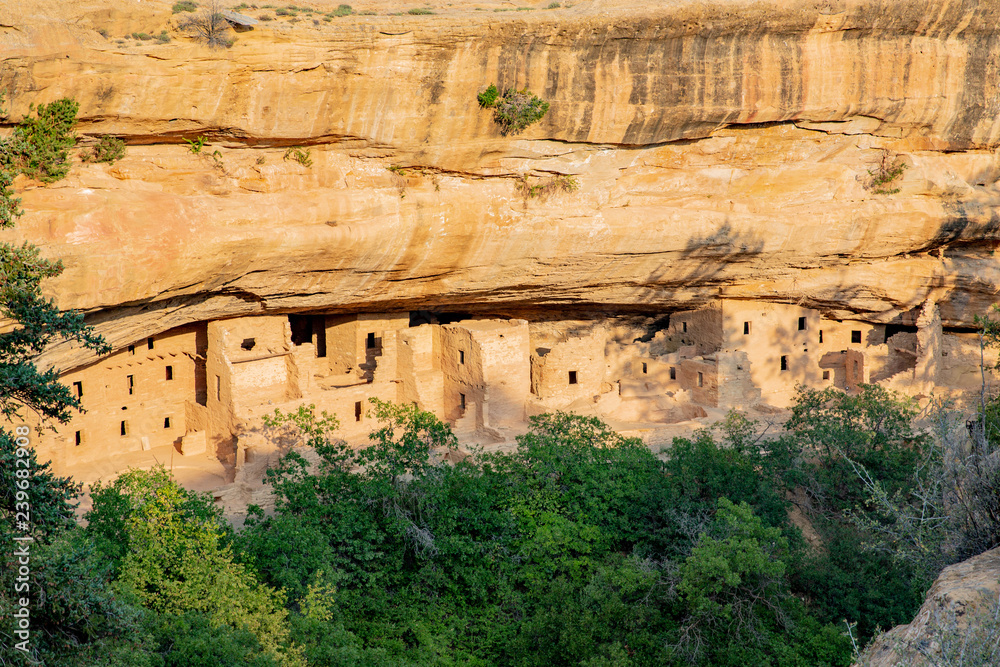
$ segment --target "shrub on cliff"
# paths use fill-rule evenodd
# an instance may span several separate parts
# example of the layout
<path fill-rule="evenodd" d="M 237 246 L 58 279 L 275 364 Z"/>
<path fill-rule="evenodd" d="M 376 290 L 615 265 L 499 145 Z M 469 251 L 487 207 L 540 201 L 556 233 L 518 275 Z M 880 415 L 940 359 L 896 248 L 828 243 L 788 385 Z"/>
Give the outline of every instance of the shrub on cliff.
<path fill-rule="evenodd" d="M 518 90 L 509 87 L 501 96 L 496 86 L 491 84 L 488 88 L 477 95 L 477 100 L 481 108 L 492 109 L 494 113 L 493 118 L 495 123 L 500 126 L 501 134 L 505 136 L 523 131 L 527 126 L 540 120 L 547 112 L 549 108 L 549 104 L 526 89 Z"/>
<path fill-rule="evenodd" d="M 235 42 L 235 38 L 230 36 L 231 29 L 229 23 L 223 15 L 223 6 L 218 2 L 214 0 L 199 13 L 182 21 L 180 25 L 181 29 L 194 33 L 196 39 L 212 47 L 221 47 L 230 48 Z"/>
<path fill-rule="evenodd" d="M 123 158 L 126 150 L 124 141 L 116 137 L 105 135 L 99 139 L 90 152 L 83 155 L 84 161 L 99 162 L 113 164 L 114 162 Z"/>
<path fill-rule="evenodd" d="M 11 136 L 0 143 L 0 170 L 15 175 L 19 172 L 46 183 L 51 183 L 64 177 L 69 171 L 68 150 L 77 142 L 72 130 L 79 105 L 75 100 L 64 98 L 54 102 L 30 107 L 35 115 L 30 115 L 21 121 Z"/>

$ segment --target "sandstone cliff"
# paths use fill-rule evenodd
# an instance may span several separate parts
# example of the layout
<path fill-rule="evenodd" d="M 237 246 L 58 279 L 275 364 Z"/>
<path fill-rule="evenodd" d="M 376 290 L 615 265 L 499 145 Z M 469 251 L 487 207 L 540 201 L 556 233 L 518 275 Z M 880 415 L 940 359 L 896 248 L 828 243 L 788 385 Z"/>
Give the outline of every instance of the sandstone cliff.
<path fill-rule="evenodd" d="M 865 652 L 861 665 L 865 667 L 893 667 L 899 665 L 914 666 L 933 664 L 986 664 L 973 662 L 972 654 L 984 653 L 984 647 L 978 643 L 964 651 L 968 663 L 959 661 L 964 640 L 982 642 L 989 634 L 995 644 L 997 634 L 996 619 L 979 617 L 974 621 L 978 627 L 970 631 L 970 620 L 995 605 L 1000 594 L 1000 548 L 995 548 L 968 560 L 945 568 L 936 580 L 915 618 L 910 624 L 896 627 L 876 640 Z M 920 654 L 932 658 L 926 661 Z"/>
<path fill-rule="evenodd" d="M 11 100 L 8 127 L 34 104 L 70 95 L 81 102 L 81 137 L 115 134 L 129 141 L 128 157 L 115 165 L 76 164 L 69 178 L 52 186 L 18 180 L 26 216 L 3 238 L 30 239 L 66 262 L 67 272 L 47 286 L 62 307 L 83 309 L 116 346 L 192 321 L 254 313 L 326 308 L 345 311 L 431 308 L 499 312 L 593 309 L 647 311 L 692 307 L 716 296 L 794 302 L 837 315 L 889 322 L 929 299 L 938 301 L 945 326 L 967 325 L 994 300 L 1000 276 L 993 254 L 998 240 L 1000 105 L 998 78 L 1000 3 L 972 1 L 676 2 L 582 2 L 569 9 L 497 12 L 511 3 L 441 5 L 433 16 L 385 15 L 420 4 L 373 2 L 355 7 L 378 15 L 262 23 L 222 51 L 200 46 L 180 32 L 169 2 L 0 0 L 0 86 Z M 518 137 L 502 137 L 474 94 L 490 83 L 530 88 L 551 103 L 549 115 Z M 538 182 L 553 174 L 575 175 L 580 189 L 543 200 L 522 198 L 515 185 L 522 173 Z M 895 194 L 875 194 L 865 183 L 884 150 L 908 164 Z M 163 30 L 173 38 L 169 43 L 118 39 L 129 32 Z M 311 168 L 282 158 L 289 145 L 311 149 Z M 64 348 L 48 354 L 46 361 L 67 367 L 85 358 Z M 212 144 L 196 156 L 182 140 L 206 135 Z"/>

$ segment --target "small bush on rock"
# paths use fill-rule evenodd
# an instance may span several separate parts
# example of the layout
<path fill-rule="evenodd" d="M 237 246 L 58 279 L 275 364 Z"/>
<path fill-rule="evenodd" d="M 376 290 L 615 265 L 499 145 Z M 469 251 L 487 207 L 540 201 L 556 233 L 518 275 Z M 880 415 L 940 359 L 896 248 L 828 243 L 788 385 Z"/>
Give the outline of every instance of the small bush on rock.
<path fill-rule="evenodd" d="M 876 194 L 895 194 L 901 191 L 899 187 L 893 187 L 895 181 L 901 177 L 907 166 L 900 157 L 887 150 L 883 150 L 873 169 L 867 170 L 870 177 L 867 188 Z"/>
<path fill-rule="evenodd" d="M 494 112 L 494 121 L 500 128 L 503 136 L 520 133 L 529 125 L 538 121 L 546 114 L 549 108 L 549 103 L 543 100 L 526 89 L 518 90 L 509 87 L 501 96 L 494 84 L 476 96 L 481 108 L 492 108 Z"/>
<path fill-rule="evenodd" d="M 222 47 L 229 48 L 235 43 L 235 39 L 229 36 L 230 27 L 222 12 L 222 5 L 214 1 L 198 14 L 182 21 L 180 25 L 182 29 L 193 33 L 195 38 L 211 47 Z"/>
<path fill-rule="evenodd" d="M 72 131 L 79 105 L 72 99 L 64 98 L 54 102 L 33 107 L 36 116 L 25 118 L 15 130 L 12 136 L 0 146 L 0 171 L 15 173 L 19 171 L 32 178 L 49 184 L 64 177 L 69 171 L 68 149 L 76 143 L 76 137 Z"/>
<path fill-rule="evenodd" d="M 83 155 L 85 161 L 95 162 L 112 163 L 123 158 L 125 154 L 125 142 L 119 138 L 108 135 L 100 137 L 97 144 L 93 147 L 92 151 Z"/>
<path fill-rule="evenodd" d="M 289 147 L 286 151 L 283 157 L 284 160 L 292 159 L 305 167 L 310 168 L 313 164 L 309 149 L 303 150 L 298 147 Z"/>

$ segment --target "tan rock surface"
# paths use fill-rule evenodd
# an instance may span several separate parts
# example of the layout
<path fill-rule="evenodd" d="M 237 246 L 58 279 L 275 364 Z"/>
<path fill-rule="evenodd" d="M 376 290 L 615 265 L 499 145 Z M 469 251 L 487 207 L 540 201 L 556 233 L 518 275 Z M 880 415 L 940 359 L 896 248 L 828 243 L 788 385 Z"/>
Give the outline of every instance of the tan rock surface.
<path fill-rule="evenodd" d="M 875 641 L 865 653 L 864 667 L 891 667 L 903 665 L 945 664 L 928 662 L 906 651 L 905 647 L 921 647 L 934 657 L 938 638 L 936 628 L 944 625 L 961 636 L 961 630 L 968 625 L 969 618 L 995 602 L 1000 594 L 1000 548 L 995 548 L 968 560 L 945 568 L 935 581 L 917 615 L 910 624 L 898 626 Z M 900 655 L 893 649 L 898 646 L 903 647 L 904 654 Z M 954 623 L 949 622 L 953 617 Z"/>
<path fill-rule="evenodd" d="M 435 8 L 436 16 L 385 16 L 418 4 L 373 2 L 354 7 L 380 15 L 264 22 L 226 51 L 199 46 L 179 32 L 168 2 L 0 2 L 0 88 L 7 90 L 12 120 L 26 114 L 29 104 L 71 96 L 81 101 L 80 135 L 120 134 L 130 142 L 128 157 L 115 165 L 75 165 L 70 177 L 49 187 L 19 180 L 26 216 L 3 238 L 29 238 L 66 263 L 66 274 L 47 285 L 62 307 L 83 309 L 116 346 L 195 320 L 298 309 L 393 310 L 424 308 L 506 311 L 594 308 L 648 310 L 693 306 L 716 295 L 790 302 L 883 322 L 930 299 L 938 301 L 945 326 L 965 324 L 994 301 L 1000 275 L 993 254 L 998 238 L 1000 107 L 996 69 L 1000 4 L 993 2 L 781 2 L 582 2 L 570 9 L 494 12 L 514 5 L 488 2 Z M 491 83 L 529 87 L 551 103 L 550 114 L 519 137 L 501 137 L 474 93 Z M 909 166 L 895 195 L 874 195 L 864 185 L 883 148 L 900 154 Z M 580 190 L 524 202 L 513 180 L 521 175 L 574 174 Z M 120 41 L 118 34 L 169 30 L 171 43 Z M 312 168 L 281 159 L 290 145 L 311 146 Z M 66 368 L 84 357 L 56 348 L 45 360 Z M 181 140 L 202 134 L 213 144 L 195 156 Z"/>

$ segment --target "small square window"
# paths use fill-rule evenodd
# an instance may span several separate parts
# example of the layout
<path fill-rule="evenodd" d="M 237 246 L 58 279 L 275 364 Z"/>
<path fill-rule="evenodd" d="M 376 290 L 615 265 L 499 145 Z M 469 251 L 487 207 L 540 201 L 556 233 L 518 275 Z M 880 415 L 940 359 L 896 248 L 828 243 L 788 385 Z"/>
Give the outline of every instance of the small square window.
<path fill-rule="evenodd" d="M 786 371 L 787 369 L 787 356 L 781 356 L 780 359 L 780 370 L 782 371 Z"/>
<path fill-rule="evenodd" d="M 164 429 L 170 429 L 171 427 L 171 420 L 169 416 L 164 418 Z"/>
<path fill-rule="evenodd" d="M 672 380 L 676 380 L 676 368 L 672 367 L 669 370 L 669 378 Z"/>
<path fill-rule="evenodd" d="M 643 374 L 647 374 L 648 372 L 648 367 L 646 362 L 643 362 L 642 365 L 642 372 Z"/>
<path fill-rule="evenodd" d="M 120 435 L 123 436 L 127 436 L 129 431 L 128 428 L 128 422 L 123 420 L 120 424 Z"/>
<path fill-rule="evenodd" d="M 860 344 L 862 341 L 861 335 L 861 331 L 857 330 L 851 331 L 851 344 Z"/>
<path fill-rule="evenodd" d="M 568 371 L 568 378 L 569 384 L 574 385 L 578 383 L 577 371 Z"/>
<path fill-rule="evenodd" d="M 149 350 L 155 349 L 154 348 L 154 338 L 150 336 L 147 340 L 147 346 Z"/>
<path fill-rule="evenodd" d="M 465 352 L 463 351 L 459 351 L 459 363 L 461 364 L 465 364 Z"/>
<path fill-rule="evenodd" d="M 806 330 L 806 317 L 799 317 L 798 320 L 798 331 L 802 331 Z"/>
<path fill-rule="evenodd" d="M 167 381 L 169 381 L 173 380 L 173 371 L 172 366 L 166 366 L 165 369 L 165 376 Z"/>
<path fill-rule="evenodd" d="M 72 383 L 73 391 L 76 398 L 78 399 L 82 398 L 83 394 L 82 381 L 77 381 Z"/>
<path fill-rule="evenodd" d="M 241 343 L 241 348 L 246 351 L 250 351 L 254 348 L 256 343 L 254 338 L 245 338 Z"/>
<path fill-rule="evenodd" d="M 704 378 L 702 372 L 698 372 L 697 377 L 697 386 L 699 387 L 703 387 Z"/>
<path fill-rule="evenodd" d="M 751 332 L 751 322 L 747 321 L 746 320 L 743 324 L 743 334 L 748 336 Z"/>
<path fill-rule="evenodd" d="M 358 401 L 359 402 L 355 402 L 354 409 L 355 421 L 359 423 L 362 419 L 362 406 L 363 408 L 362 402 Z"/>
<path fill-rule="evenodd" d="M 822 379 L 825 380 L 829 380 L 830 378 L 830 371 L 828 370 L 824 370 L 822 374 Z"/>

